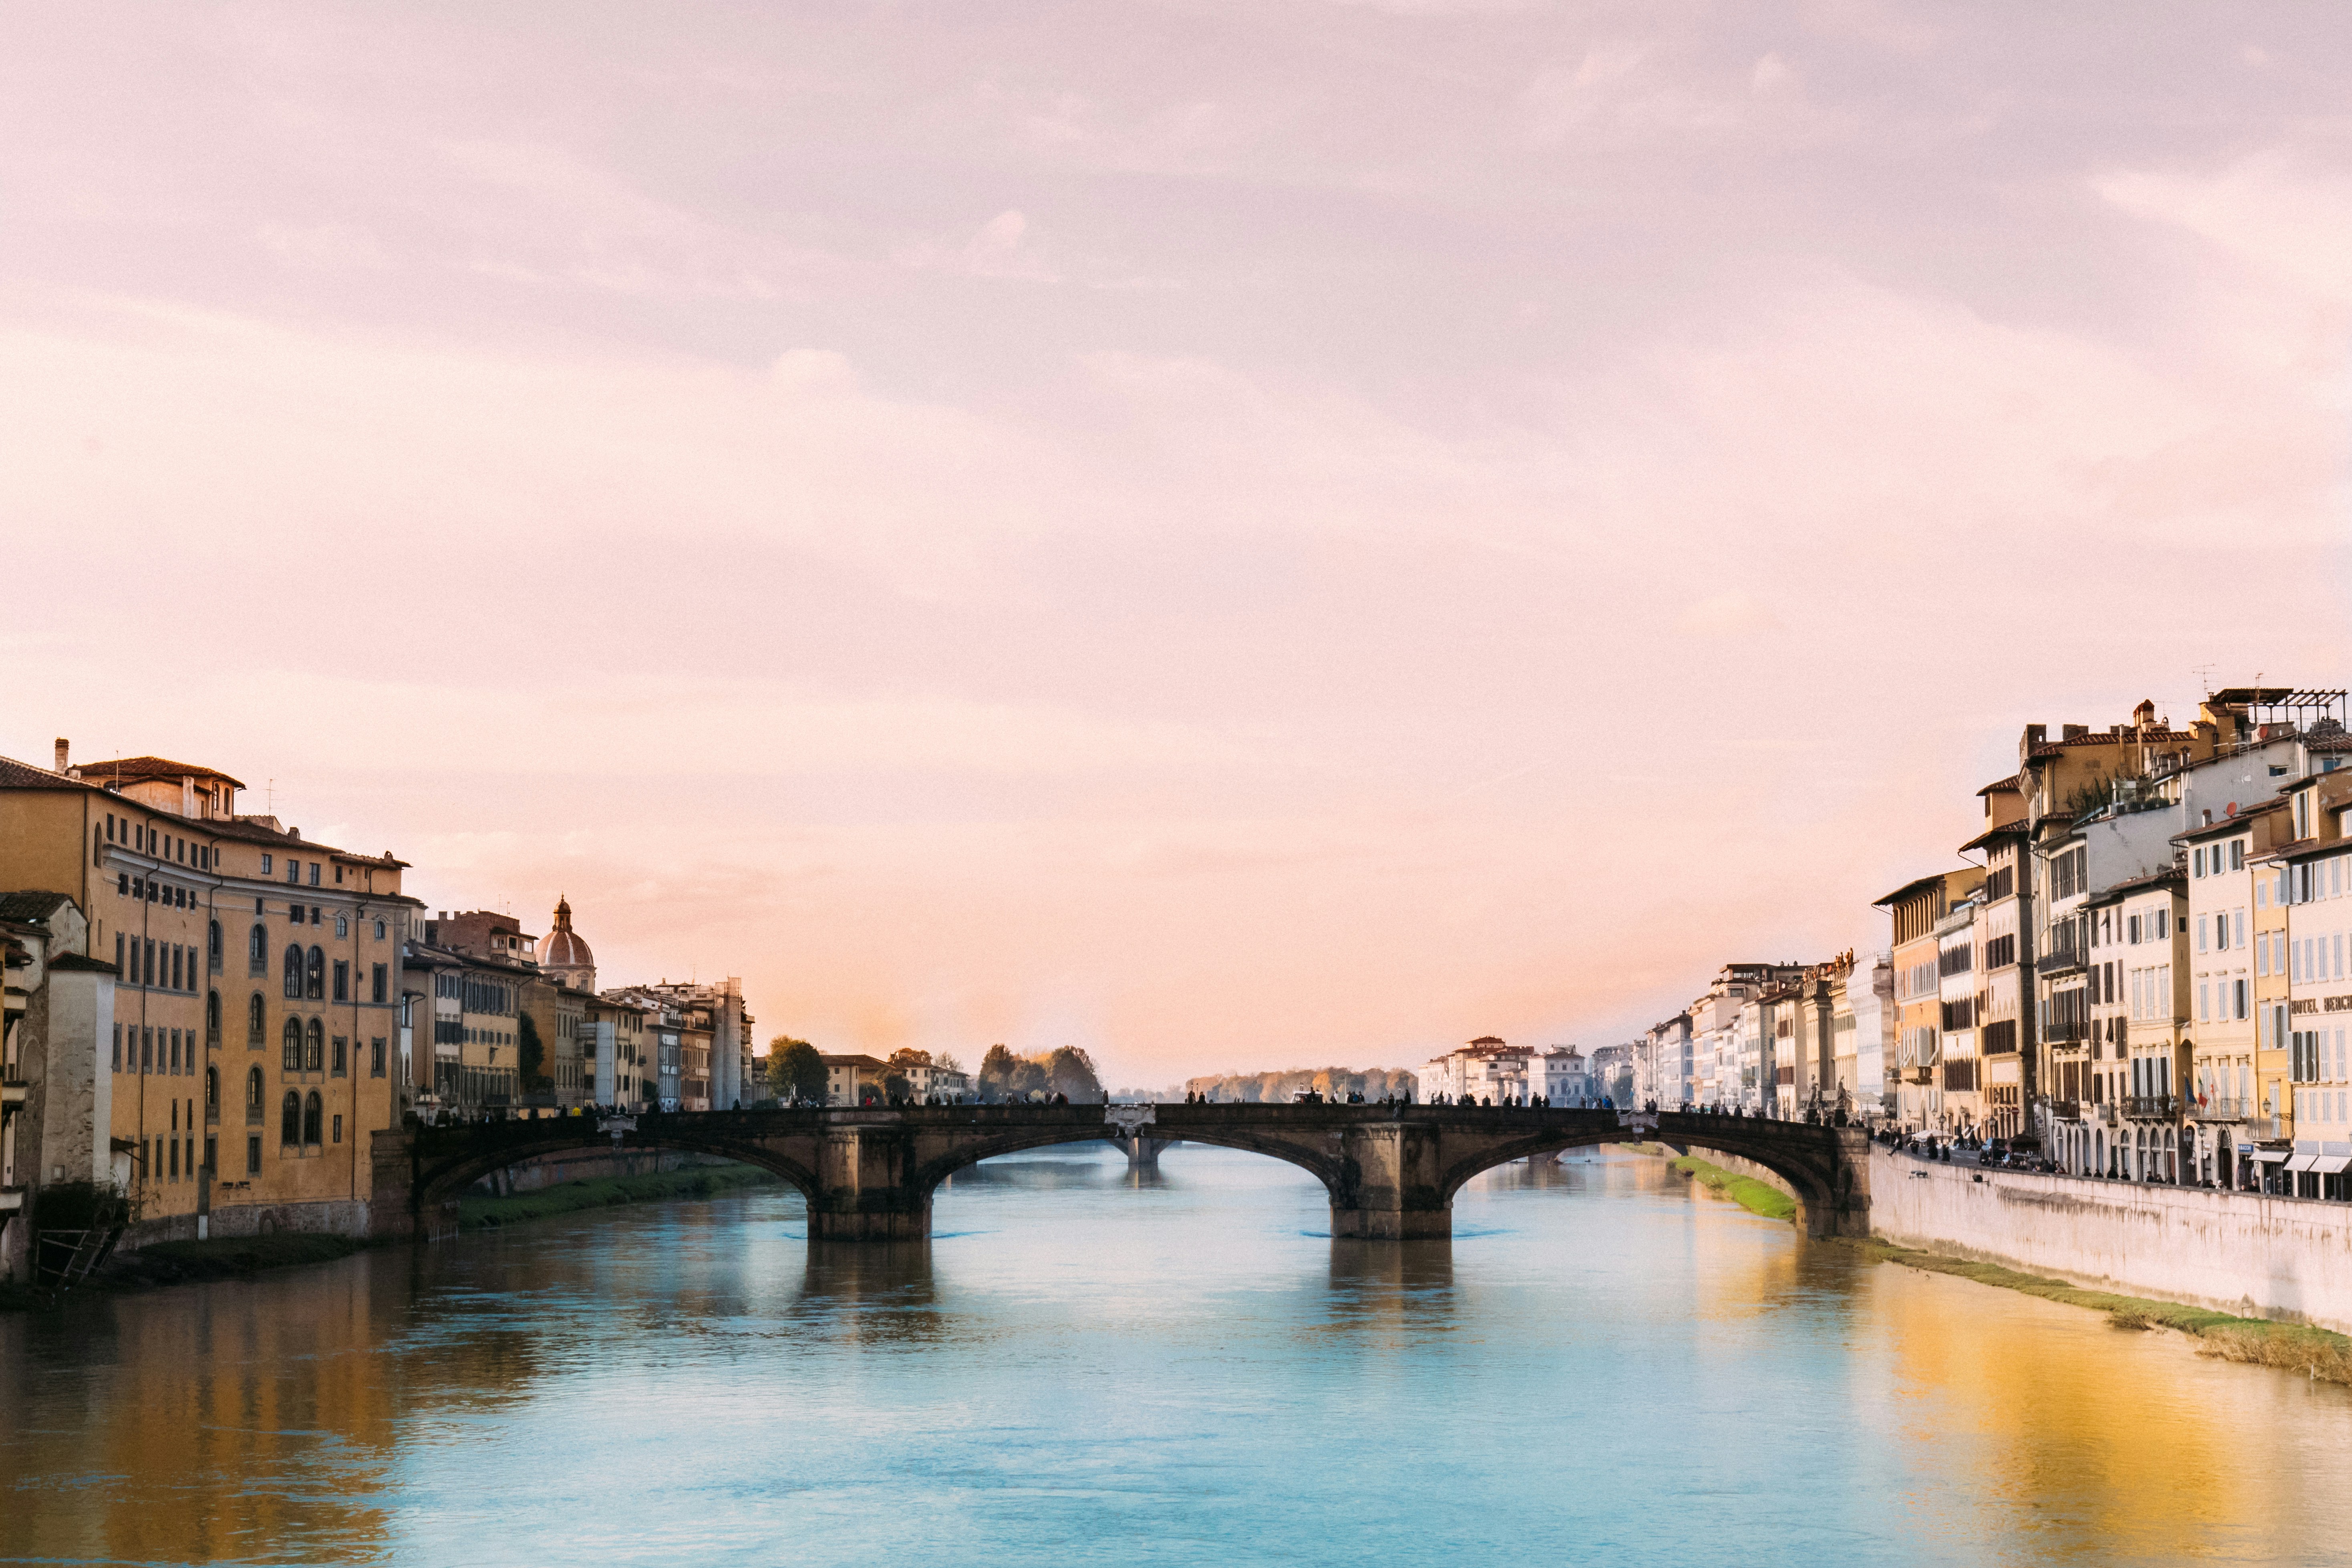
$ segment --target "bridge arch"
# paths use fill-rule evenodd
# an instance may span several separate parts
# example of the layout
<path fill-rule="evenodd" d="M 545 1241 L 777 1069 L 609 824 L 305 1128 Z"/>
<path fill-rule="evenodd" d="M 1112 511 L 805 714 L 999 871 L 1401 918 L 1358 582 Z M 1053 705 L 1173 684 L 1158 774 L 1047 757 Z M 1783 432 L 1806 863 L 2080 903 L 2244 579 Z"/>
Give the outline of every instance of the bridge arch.
<path fill-rule="evenodd" d="M 1009 1130 L 997 1139 L 950 1150 L 918 1165 L 911 1177 L 928 1199 L 948 1177 L 983 1161 L 1033 1149 L 1078 1142 L 1108 1141 L 1115 1129 L 1105 1126 Z M 1325 1155 L 1291 1138 L 1267 1137 L 1249 1129 L 1187 1127 L 1181 1134 L 1181 1142 L 1210 1144 L 1270 1157 L 1303 1169 L 1318 1179 L 1336 1205 L 1350 1187 L 1353 1163 L 1343 1157 Z"/>
<path fill-rule="evenodd" d="M 1790 1126 L 1758 1119 L 1750 1134 L 1745 1118 L 1705 1118 L 1724 1124 L 1720 1131 L 1710 1126 L 1702 1133 L 1631 1128 L 1543 1129 L 1475 1147 L 1446 1166 L 1438 1184 L 1443 1201 L 1449 1207 L 1459 1190 L 1478 1174 L 1515 1160 L 1576 1148 L 1655 1141 L 1685 1153 L 1695 1149 L 1734 1156 L 1761 1167 L 1785 1182 L 1794 1194 L 1808 1233 L 1816 1237 L 1840 1234 L 1844 1227 L 1838 1217 L 1854 1197 L 1852 1182 L 1834 1157 L 1823 1158 L 1824 1150 L 1792 1143 L 1764 1130 Z"/>
<path fill-rule="evenodd" d="M 478 1181 L 499 1171 L 558 1154 L 576 1156 L 607 1151 L 628 1153 L 678 1152 L 709 1154 L 761 1167 L 792 1184 L 814 1205 L 822 1185 L 814 1171 L 787 1152 L 714 1130 L 664 1127 L 659 1137 L 644 1139 L 630 1135 L 618 1146 L 572 1118 L 504 1125 L 549 1131 L 538 1136 L 509 1137 L 417 1162 L 410 1178 L 410 1207 L 421 1231 L 440 1235 L 455 1226 L 451 1212 L 462 1194 Z"/>

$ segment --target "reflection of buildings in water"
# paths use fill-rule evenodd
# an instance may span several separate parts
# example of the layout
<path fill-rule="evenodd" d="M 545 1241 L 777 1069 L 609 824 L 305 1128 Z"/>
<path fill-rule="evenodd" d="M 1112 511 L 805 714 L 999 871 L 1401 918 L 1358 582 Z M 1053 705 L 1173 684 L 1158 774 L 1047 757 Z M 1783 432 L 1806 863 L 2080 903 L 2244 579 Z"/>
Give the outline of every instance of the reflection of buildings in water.
<path fill-rule="evenodd" d="M 2119 1330 L 2096 1312 L 1886 1263 L 1861 1267 L 1844 1290 L 1864 1353 L 1854 1358 L 1855 1403 L 1908 1413 L 1908 1421 L 1888 1436 L 1913 1449 L 1915 1468 L 1974 1469 L 1986 1489 L 2036 1500 L 2031 1554 L 2045 1563 L 2175 1562 L 2200 1546 L 2239 1561 L 2307 1561 L 2315 1525 L 2298 1443 L 2279 1438 L 2322 1419 L 2331 1426 L 2344 1421 L 2344 1391 L 2196 1356 L 2179 1336 Z"/>
<path fill-rule="evenodd" d="M 0 1515 L 0 1555 L 114 1561 L 267 1560 L 299 1540 L 306 1561 L 377 1560 L 389 1516 L 372 1503 L 377 1469 L 393 1458 L 407 1375 L 381 1352 L 386 1346 L 387 1293 L 404 1299 L 404 1270 L 367 1256 L 249 1283 L 79 1300 L 68 1313 L 26 1318 L 16 1347 L 73 1373 L 9 1408 L 12 1422 L 44 1432 L 40 1446 L 12 1454 L 15 1489 Z"/>

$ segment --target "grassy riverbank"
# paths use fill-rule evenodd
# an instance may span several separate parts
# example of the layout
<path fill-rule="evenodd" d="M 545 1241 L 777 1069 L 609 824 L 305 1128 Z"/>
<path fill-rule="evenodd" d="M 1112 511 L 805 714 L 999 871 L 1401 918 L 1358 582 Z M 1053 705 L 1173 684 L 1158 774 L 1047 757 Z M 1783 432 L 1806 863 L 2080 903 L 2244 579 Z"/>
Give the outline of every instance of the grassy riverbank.
<path fill-rule="evenodd" d="M 581 1180 L 511 1196 L 489 1197 L 469 1194 L 461 1200 L 459 1216 L 462 1229 L 493 1228 L 590 1209 L 673 1198 L 707 1198 L 750 1186 L 772 1184 L 779 1179 L 770 1172 L 749 1164 L 695 1166 L 677 1171 Z"/>
<path fill-rule="evenodd" d="M 2198 1354 L 2300 1373 L 2352 1386 L 2352 1337 L 2312 1326 L 2244 1318 L 2216 1310 L 2077 1287 L 1991 1263 L 1970 1261 L 1874 1240 L 1845 1239 L 1833 1244 L 1853 1248 L 1867 1259 L 1948 1275 L 2104 1313 L 2116 1327 L 2140 1330 L 2170 1329 L 2196 1339 Z M 1760 1215 L 1779 1219 L 1793 1218 L 1797 1205 L 1789 1195 L 1770 1186 L 1686 1155 L 1672 1161 L 1672 1166 Z"/>
<path fill-rule="evenodd" d="M 1842 1241 L 1872 1259 L 1957 1277 L 2105 1313 L 2118 1327 L 2144 1330 L 2166 1327 L 2199 1339 L 2199 1354 L 2298 1373 L 2335 1383 L 2352 1385 L 2352 1338 L 2320 1328 L 2240 1317 L 2216 1310 L 2080 1288 L 1993 1264 L 1963 1260 L 1874 1240 Z"/>
<path fill-rule="evenodd" d="M 1791 1219 L 1797 1211 L 1797 1202 L 1787 1194 L 1762 1182 L 1726 1170 L 1696 1157 L 1685 1155 L 1671 1161 L 1671 1167 L 1762 1216 L 1778 1220 Z"/>

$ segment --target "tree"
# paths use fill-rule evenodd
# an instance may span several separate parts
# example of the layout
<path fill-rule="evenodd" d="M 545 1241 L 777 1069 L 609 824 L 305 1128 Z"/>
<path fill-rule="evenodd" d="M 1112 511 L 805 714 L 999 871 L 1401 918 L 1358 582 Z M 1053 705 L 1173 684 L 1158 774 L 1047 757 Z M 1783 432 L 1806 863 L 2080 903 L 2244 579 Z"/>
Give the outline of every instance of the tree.
<path fill-rule="evenodd" d="M 938 1054 L 934 1059 L 934 1065 L 942 1071 L 960 1074 L 963 1071 L 959 1058 L 952 1054 L 943 1052 Z"/>
<path fill-rule="evenodd" d="M 1012 1083 L 1022 1063 L 1004 1045 L 999 1044 L 991 1047 L 982 1060 L 978 1077 L 980 1094 L 984 1104 L 1012 1097 Z"/>
<path fill-rule="evenodd" d="M 882 1084 L 884 1097 L 887 1101 L 892 1103 L 905 1102 L 912 1098 L 911 1083 L 902 1071 L 892 1070 L 886 1073 Z"/>
<path fill-rule="evenodd" d="M 827 1070 L 818 1052 L 808 1042 L 781 1036 L 772 1038 L 766 1060 L 769 1089 L 778 1100 L 824 1102 L 827 1089 Z"/>
<path fill-rule="evenodd" d="M 1098 1102 L 1106 1098 L 1096 1068 L 1089 1055 L 1082 1048 L 1066 1046 L 1053 1051 L 1040 1063 L 1050 1091 L 1064 1095 L 1072 1102 Z"/>
<path fill-rule="evenodd" d="M 554 1089 L 553 1079 L 544 1072 L 545 1052 L 535 1020 L 531 1015 L 519 1012 L 517 1037 L 519 1064 L 519 1080 L 524 1092 L 543 1092 Z"/>

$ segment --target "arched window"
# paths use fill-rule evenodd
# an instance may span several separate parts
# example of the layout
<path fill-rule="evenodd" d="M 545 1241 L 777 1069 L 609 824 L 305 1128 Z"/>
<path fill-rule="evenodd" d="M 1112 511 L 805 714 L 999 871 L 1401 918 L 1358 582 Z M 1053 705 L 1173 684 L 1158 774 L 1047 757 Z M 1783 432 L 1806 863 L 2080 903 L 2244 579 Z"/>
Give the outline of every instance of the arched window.
<path fill-rule="evenodd" d="M 219 1107 L 219 1081 L 217 1068 L 209 1066 L 205 1068 L 205 1101 L 208 1112 L 216 1113 Z"/>
<path fill-rule="evenodd" d="M 302 1119 L 302 1141 L 307 1145 L 319 1145 L 322 1141 L 322 1102 L 320 1095 L 315 1090 L 308 1095 L 304 1104 Z"/>
<path fill-rule="evenodd" d="M 266 974 L 268 961 L 268 939 L 265 927 L 257 922 L 250 928 L 248 942 L 248 973 L 256 976 Z"/>
<path fill-rule="evenodd" d="M 289 1018 L 285 1023 L 282 1034 L 282 1067 L 285 1071 L 301 1071 L 302 1051 L 302 1029 L 299 1020 Z"/>
<path fill-rule="evenodd" d="M 303 952 L 299 945 L 289 945 L 285 952 L 283 972 L 284 994 L 289 998 L 299 999 L 302 994 Z"/>
<path fill-rule="evenodd" d="M 208 967 L 216 973 L 221 967 L 223 959 L 223 937 L 222 929 L 217 920 L 208 921 L 207 942 Z"/>
<path fill-rule="evenodd" d="M 345 913 L 339 911 L 335 920 L 335 933 L 339 940 L 347 938 L 349 933 L 348 918 Z"/>
<path fill-rule="evenodd" d="M 323 1000 L 325 996 L 325 962 L 322 948 L 313 945 L 309 951 L 308 962 L 307 995 L 310 1000 Z"/>
<path fill-rule="evenodd" d="M 315 1072 L 324 1069 L 324 1033 L 322 1020 L 313 1017 L 308 1025 L 305 1070 Z"/>
<path fill-rule="evenodd" d="M 217 1043 L 220 1036 L 221 1019 L 220 995 L 217 990 L 212 990 L 207 992 L 206 1015 L 206 1037 L 208 1045 Z"/>
<path fill-rule="evenodd" d="M 247 1043 L 250 1048 L 261 1048 L 265 1038 L 264 996 L 257 991 L 250 994 L 248 1008 Z"/>
<path fill-rule="evenodd" d="M 287 1145 L 299 1145 L 301 1131 L 301 1109 L 300 1099 L 297 1092 L 289 1089 L 284 1096 L 281 1108 L 281 1143 Z"/>
<path fill-rule="evenodd" d="M 265 1100 L 265 1080 L 261 1068 L 256 1067 L 249 1070 L 247 1082 L 247 1107 L 252 1114 L 252 1120 L 257 1121 Z"/>

